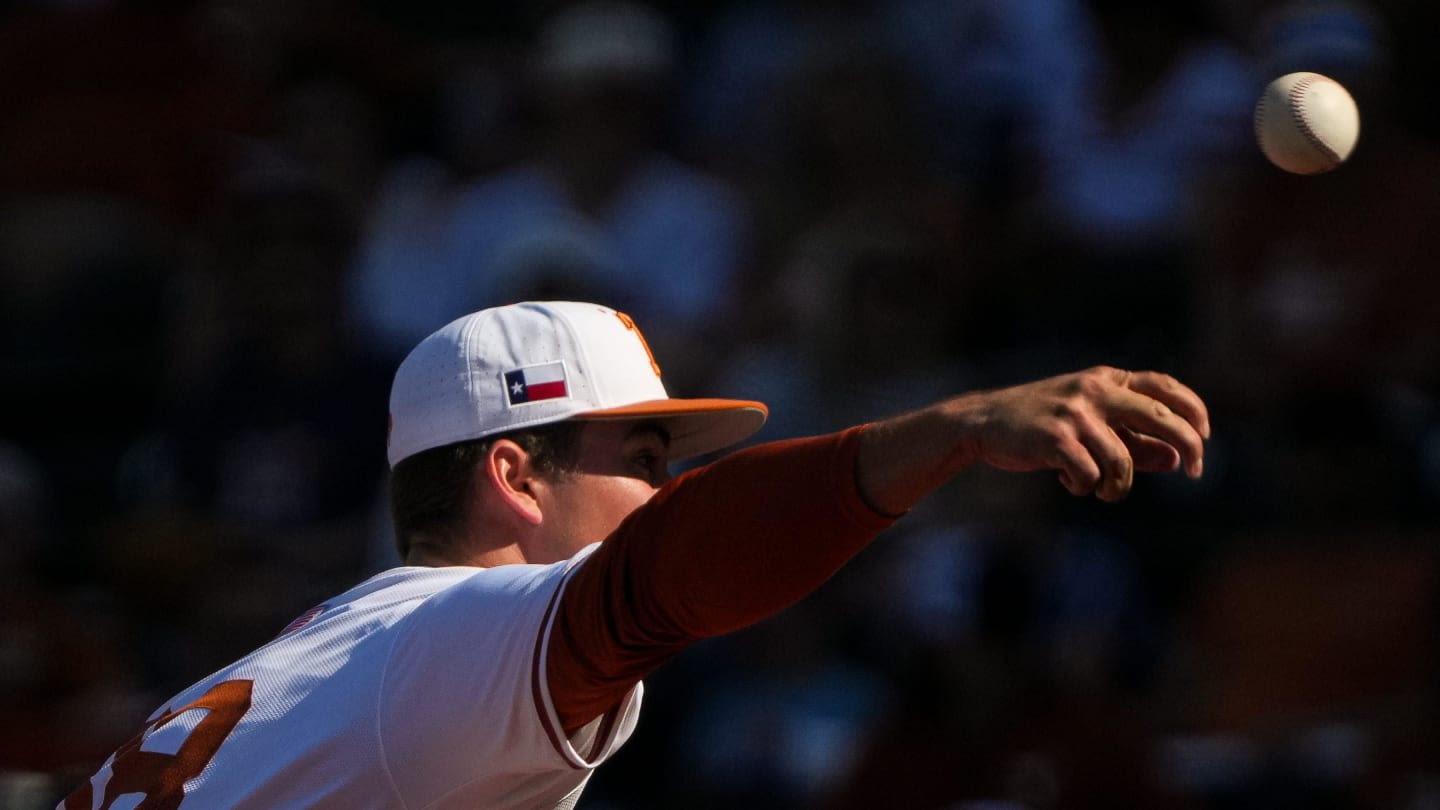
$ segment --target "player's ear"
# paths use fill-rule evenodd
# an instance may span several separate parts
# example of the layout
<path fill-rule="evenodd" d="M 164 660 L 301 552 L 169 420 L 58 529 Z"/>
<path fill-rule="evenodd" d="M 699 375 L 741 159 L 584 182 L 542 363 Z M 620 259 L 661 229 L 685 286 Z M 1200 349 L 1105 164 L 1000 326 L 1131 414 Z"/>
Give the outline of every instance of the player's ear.
<path fill-rule="evenodd" d="M 476 477 L 476 484 L 484 488 L 502 505 L 525 523 L 538 526 L 543 519 L 536 488 L 539 473 L 529 453 L 517 443 L 508 439 L 499 439 L 492 444 L 484 459 L 482 474 Z"/>

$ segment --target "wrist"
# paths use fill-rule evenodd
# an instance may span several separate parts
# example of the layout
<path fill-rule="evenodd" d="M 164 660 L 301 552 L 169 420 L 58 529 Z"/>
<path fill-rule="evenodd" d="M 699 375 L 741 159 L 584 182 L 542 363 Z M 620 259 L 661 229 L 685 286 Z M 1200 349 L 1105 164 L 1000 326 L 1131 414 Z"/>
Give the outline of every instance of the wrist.
<path fill-rule="evenodd" d="M 942 402 L 937 409 L 943 422 L 940 435 L 946 437 L 942 443 L 948 450 L 944 463 L 944 473 L 948 478 L 983 460 L 982 439 L 986 426 L 991 420 L 991 413 L 983 396 L 975 393 L 967 393 Z"/>
<path fill-rule="evenodd" d="M 922 498 L 943 484 L 951 477 L 980 459 L 980 436 L 988 415 L 981 398 L 963 396 L 870 425 L 862 434 L 856 458 L 855 479 L 860 496 L 873 510 L 886 515 L 899 515 L 909 510 Z"/>

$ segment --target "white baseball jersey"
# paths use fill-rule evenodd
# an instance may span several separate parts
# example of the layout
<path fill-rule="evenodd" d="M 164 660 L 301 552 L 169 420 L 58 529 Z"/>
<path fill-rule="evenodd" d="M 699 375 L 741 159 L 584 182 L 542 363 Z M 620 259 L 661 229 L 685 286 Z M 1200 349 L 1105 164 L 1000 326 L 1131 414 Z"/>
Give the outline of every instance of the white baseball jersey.
<path fill-rule="evenodd" d="M 331 808 L 566 808 L 576 801 L 594 767 L 615 752 L 633 733 L 643 690 L 637 683 L 616 711 L 567 740 L 557 718 L 545 677 L 545 653 L 556 602 L 575 567 L 597 547 L 590 546 L 570 561 L 551 565 L 512 565 L 488 569 L 405 567 L 386 571 L 301 617 L 270 643 L 180 693 L 151 717 L 140 734 L 108 759 L 96 775 L 60 805 L 60 810 L 130 810 L 138 806 L 174 808 Z"/>
<path fill-rule="evenodd" d="M 60 806 L 66 810 L 146 810 L 341 808 L 347 809 L 568 808 L 576 802 L 593 768 L 613 754 L 632 734 L 641 704 L 642 678 L 695 641 L 751 625 L 813 591 L 896 518 L 878 514 L 859 495 L 854 471 L 863 425 L 840 433 L 755 446 L 681 475 L 629 516 L 609 537 L 564 563 L 476 568 L 401 568 L 386 572 L 299 618 L 275 640 L 175 697 Z M 563 727 L 605 713 L 567 738 Z"/>

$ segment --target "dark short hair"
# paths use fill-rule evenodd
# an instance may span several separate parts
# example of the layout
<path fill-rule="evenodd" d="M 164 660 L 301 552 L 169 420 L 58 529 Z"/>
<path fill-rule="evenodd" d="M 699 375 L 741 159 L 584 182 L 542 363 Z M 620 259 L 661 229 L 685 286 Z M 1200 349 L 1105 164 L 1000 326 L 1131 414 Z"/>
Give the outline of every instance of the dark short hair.
<path fill-rule="evenodd" d="M 557 478 L 575 470 L 578 463 L 579 438 L 584 422 L 567 420 L 429 449 L 404 459 L 392 469 L 390 483 L 390 506 L 396 546 L 402 560 L 406 558 L 414 538 L 424 537 L 432 541 L 447 542 L 462 529 L 469 506 L 469 493 L 474 473 L 495 442 L 501 439 L 512 440 L 524 449 L 543 476 Z"/>

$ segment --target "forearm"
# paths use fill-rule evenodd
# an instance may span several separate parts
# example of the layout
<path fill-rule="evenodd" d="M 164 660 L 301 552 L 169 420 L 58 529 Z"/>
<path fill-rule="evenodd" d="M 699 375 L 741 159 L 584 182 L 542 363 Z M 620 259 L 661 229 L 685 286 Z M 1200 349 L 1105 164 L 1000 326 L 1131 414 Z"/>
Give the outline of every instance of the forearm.
<path fill-rule="evenodd" d="M 978 451 L 975 442 L 977 424 L 983 417 L 975 410 L 973 397 L 956 398 L 876 423 L 860 436 L 856 464 L 857 492 L 878 513 L 896 515 L 905 513 L 926 496 L 976 460 Z"/>

